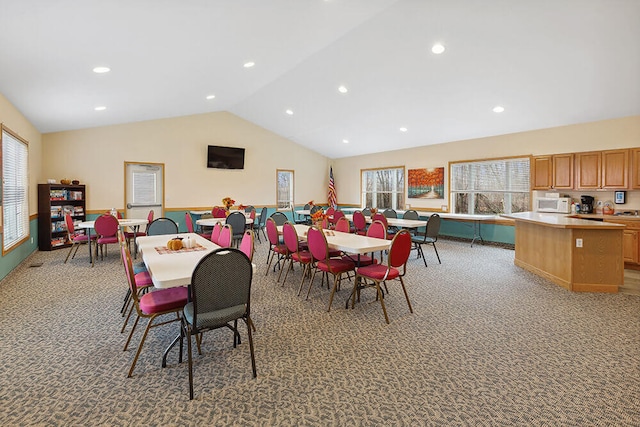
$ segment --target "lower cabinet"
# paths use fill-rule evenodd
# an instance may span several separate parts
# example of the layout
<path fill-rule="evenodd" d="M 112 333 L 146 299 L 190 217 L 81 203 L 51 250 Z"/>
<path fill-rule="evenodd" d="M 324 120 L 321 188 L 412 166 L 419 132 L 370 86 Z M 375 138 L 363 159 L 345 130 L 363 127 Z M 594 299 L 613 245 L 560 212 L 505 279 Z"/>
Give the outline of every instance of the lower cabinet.
<path fill-rule="evenodd" d="M 625 268 L 637 269 L 640 270 L 640 241 L 639 237 L 640 231 L 640 221 L 611 220 L 607 219 L 606 222 L 616 223 L 625 225 L 626 227 L 623 233 L 623 259 L 625 263 Z"/>

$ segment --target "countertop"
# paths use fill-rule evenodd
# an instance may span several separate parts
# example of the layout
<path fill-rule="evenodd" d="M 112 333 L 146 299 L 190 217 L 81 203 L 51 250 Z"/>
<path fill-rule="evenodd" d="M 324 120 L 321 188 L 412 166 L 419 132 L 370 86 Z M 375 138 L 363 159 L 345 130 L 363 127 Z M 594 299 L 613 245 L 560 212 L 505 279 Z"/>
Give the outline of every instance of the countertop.
<path fill-rule="evenodd" d="M 640 221 L 640 215 L 627 215 L 619 214 L 621 215 L 605 214 L 568 214 L 566 215 L 575 218 L 579 218 L 593 220 L 614 220 L 635 221 Z"/>
<path fill-rule="evenodd" d="M 633 216 L 619 216 L 609 215 L 605 216 L 600 214 L 580 214 L 580 219 L 575 217 L 579 214 L 572 215 L 552 213 L 525 212 L 510 214 L 503 214 L 502 217 L 513 219 L 517 221 L 522 221 L 540 224 L 541 225 L 556 228 L 596 229 L 624 229 L 625 225 L 608 222 L 593 220 L 596 219 L 625 219 L 632 218 L 640 218 Z M 590 219 L 581 219 L 589 216 Z"/>

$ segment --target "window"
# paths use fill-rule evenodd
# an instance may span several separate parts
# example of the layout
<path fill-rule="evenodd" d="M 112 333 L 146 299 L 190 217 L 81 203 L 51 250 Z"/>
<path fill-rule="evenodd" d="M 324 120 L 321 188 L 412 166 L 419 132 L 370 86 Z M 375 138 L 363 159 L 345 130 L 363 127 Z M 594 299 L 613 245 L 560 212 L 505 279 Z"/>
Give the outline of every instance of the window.
<path fill-rule="evenodd" d="M 29 235 L 28 184 L 28 144 L 8 129 L 3 126 L 0 141 L 2 148 L 2 175 L 3 179 L 2 192 L 3 214 L 3 253 L 22 243 Z"/>
<path fill-rule="evenodd" d="M 361 180 L 362 202 L 363 207 L 371 207 L 381 209 L 391 208 L 395 210 L 404 209 L 405 205 L 404 202 L 405 198 L 404 167 L 395 168 L 366 170 L 361 171 L 362 176 Z"/>
<path fill-rule="evenodd" d="M 529 157 L 523 158 L 508 158 L 455 163 L 450 163 L 451 190 L 451 200 L 452 212 L 468 214 L 489 214 L 512 213 L 528 211 L 529 207 L 530 186 L 529 182 L 530 176 L 530 164 Z"/>
<path fill-rule="evenodd" d="M 294 201 L 293 197 L 294 193 L 294 171 L 290 170 L 277 170 L 277 210 L 290 210 L 294 205 Z"/>

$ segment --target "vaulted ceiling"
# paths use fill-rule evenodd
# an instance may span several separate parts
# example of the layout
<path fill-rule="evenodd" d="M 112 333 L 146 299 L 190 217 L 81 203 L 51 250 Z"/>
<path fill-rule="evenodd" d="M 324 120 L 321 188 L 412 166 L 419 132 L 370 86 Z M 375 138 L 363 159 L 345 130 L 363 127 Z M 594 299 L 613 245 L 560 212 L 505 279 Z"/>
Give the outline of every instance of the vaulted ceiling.
<path fill-rule="evenodd" d="M 640 114 L 640 1 L 634 0 L 111 0 L 0 0 L 0 91 L 43 133 L 226 110 L 328 157 L 335 158 Z M 100 75 L 92 71 L 95 66 L 107 66 L 111 71 Z M 446 48 L 440 55 L 432 52 L 434 43 Z M 499 105 L 505 109 L 499 114 L 492 110 Z"/>

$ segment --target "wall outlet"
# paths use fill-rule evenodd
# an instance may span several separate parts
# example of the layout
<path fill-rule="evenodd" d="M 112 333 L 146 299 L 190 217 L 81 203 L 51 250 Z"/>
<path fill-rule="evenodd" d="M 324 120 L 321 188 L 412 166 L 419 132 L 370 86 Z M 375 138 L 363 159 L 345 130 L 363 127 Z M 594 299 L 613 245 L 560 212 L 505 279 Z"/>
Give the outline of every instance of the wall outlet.
<path fill-rule="evenodd" d="M 576 247 L 578 248 L 582 248 L 583 246 L 583 239 L 579 238 L 577 238 L 576 241 Z"/>

